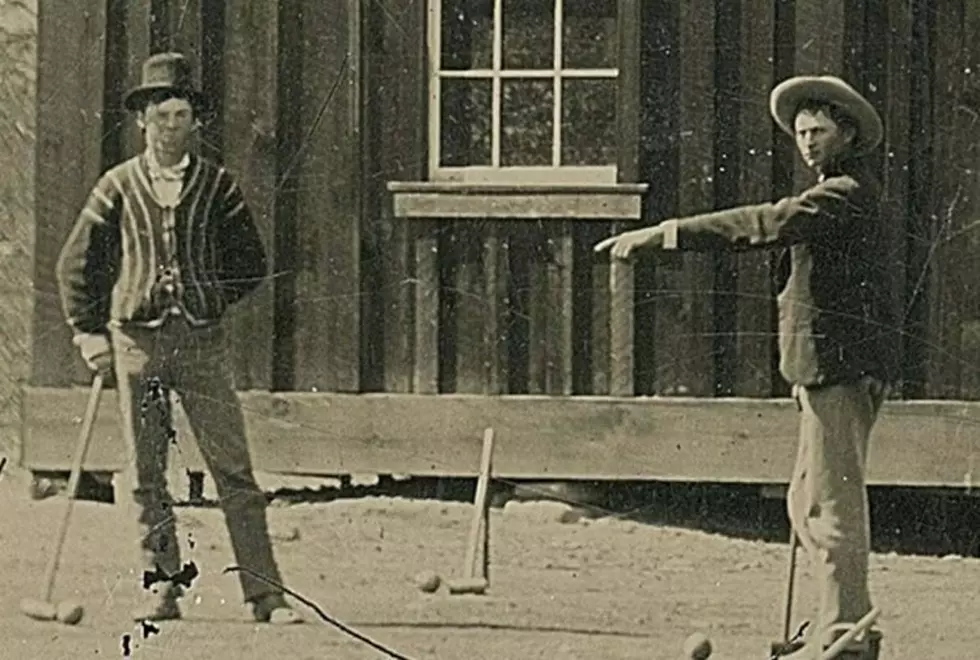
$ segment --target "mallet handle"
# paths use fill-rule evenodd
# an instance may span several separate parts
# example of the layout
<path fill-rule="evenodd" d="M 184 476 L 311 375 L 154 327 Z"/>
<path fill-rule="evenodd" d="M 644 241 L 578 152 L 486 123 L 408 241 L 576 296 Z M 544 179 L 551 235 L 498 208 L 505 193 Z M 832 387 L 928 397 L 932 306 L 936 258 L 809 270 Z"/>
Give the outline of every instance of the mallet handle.
<path fill-rule="evenodd" d="M 843 651 L 846 646 L 860 634 L 871 627 L 881 614 L 881 610 L 875 607 L 829 647 L 820 655 L 820 660 L 833 660 Z"/>
<path fill-rule="evenodd" d="M 481 527 L 487 514 L 486 503 L 492 464 L 492 457 L 494 445 L 494 432 L 492 428 L 487 428 L 484 433 L 480 468 L 474 504 L 474 511 L 468 541 L 464 569 L 464 576 L 469 577 L 475 577 L 478 569 L 476 561 L 480 538 Z"/>
<path fill-rule="evenodd" d="M 80 478 L 82 468 L 89 446 L 95 419 L 101 398 L 104 381 L 104 375 L 99 371 L 94 377 L 88 402 L 77 443 L 69 479 L 67 491 L 67 500 L 55 547 L 50 557 L 45 576 L 45 602 L 50 602 L 53 593 L 56 574 L 59 566 L 63 547 L 67 532 Z"/>

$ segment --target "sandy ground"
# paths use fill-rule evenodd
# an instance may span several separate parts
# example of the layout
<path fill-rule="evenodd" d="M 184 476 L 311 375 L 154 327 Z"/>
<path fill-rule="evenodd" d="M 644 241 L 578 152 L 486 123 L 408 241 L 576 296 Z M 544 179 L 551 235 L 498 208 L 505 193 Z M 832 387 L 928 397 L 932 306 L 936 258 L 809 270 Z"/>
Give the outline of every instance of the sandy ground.
<path fill-rule="evenodd" d="M 460 572 L 471 507 L 458 503 L 372 498 L 270 507 L 270 522 L 287 584 L 333 616 L 408 658 L 480 659 L 679 659 L 684 638 L 695 629 L 707 633 L 716 645 L 712 658 L 760 659 L 766 657 L 769 641 L 779 635 L 787 553 L 786 546 L 609 518 L 561 522 L 562 504 L 513 502 L 492 514 L 492 586 L 489 595 L 464 597 L 421 593 L 412 582 L 418 572 L 432 568 L 447 578 Z M 146 658 L 213 659 L 236 658 L 384 658 L 383 654 L 331 627 L 306 608 L 311 623 L 282 630 L 249 623 L 239 602 L 237 578 L 221 571 L 234 563 L 219 510 L 182 508 L 179 512 L 185 560 L 194 561 L 202 572 L 185 599 L 186 621 L 164 625 L 148 638 L 126 620 L 126 590 L 136 583 L 125 562 L 126 541 L 118 535 L 119 508 L 104 503 L 78 502 L 56 590 L 59 598 L 77 598 L 86 605 L 86 617 L 76 628 L 32 621 L 18 613 L 19 599 L 40 594 L 44 567 L 64 502 L 61 497 L 33 503 L 26 496 L 26 477 L 8 469 L 0 477 L 0 558 L 3 568 L 0 586 L 0 657 L 7 659 Z M 885 659 L 963 660 L 978 657 L 980 561 L 974 559 L 910 557 L 887 554 L 873 557 L 873 589 L 884 614 Z M 811 616 L 814 602 L 810 567 L 801 560 L 798 617 Z M 122 644 L 125 635 L 131 635 L 128 653 Z"/>

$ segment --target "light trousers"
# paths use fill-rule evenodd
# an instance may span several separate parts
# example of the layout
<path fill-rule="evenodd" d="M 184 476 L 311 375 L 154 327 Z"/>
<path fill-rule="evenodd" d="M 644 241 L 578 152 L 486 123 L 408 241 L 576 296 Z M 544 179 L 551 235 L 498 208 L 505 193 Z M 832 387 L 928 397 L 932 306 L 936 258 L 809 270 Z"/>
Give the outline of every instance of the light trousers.
<path fill-rule="evenodd" d="M 826 643 L 831 643 L 872 608 L 868 579 L 870 544 L 870 516 L 865 478 L 870 435 L 886 394 L 886 388 L 881 382 L 869 377 L 852 383 L 817 388 L 793 388 L 801 410 L 801 421 L 798 453 L 787 496 L 788 513 L 793 529 L 816 566 L 819 585 L 819 618 L 816 630 Z"/>
<path fill-rule="evenodd" d="M 128 453 L 124 476 L 132 496 L 123 502 L 129 510 L 130 538 L 138 538 L 138 560 L 143 571 L 160 569 L 173 576 L 180 568 L 180 552 L 176 533 L 172 499 L 166 479 L 169 444 L 185 442 L 189 439 L 174 437 L 171 392 L 179 396 L 207 468 L 214 480 L 237 564 L 281 584 L 281 578 L 274 558 L 267 525 L 265 496 L 256 484 L 246 438 L 243 414 L 232 384 L 226 338 L 222 327 L 194 328 L 180 317 L 170 317 L 161 328 L 112 328 L 111 333 L 123 434 Z M 281 590 L 240 571 L 239 578 L 246 602 Z"/>

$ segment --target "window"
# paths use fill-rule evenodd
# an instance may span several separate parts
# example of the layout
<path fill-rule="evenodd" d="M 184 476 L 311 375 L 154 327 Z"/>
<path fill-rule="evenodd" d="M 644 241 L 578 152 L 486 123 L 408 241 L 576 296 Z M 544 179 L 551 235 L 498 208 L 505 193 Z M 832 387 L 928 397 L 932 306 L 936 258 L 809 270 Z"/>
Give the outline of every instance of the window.
<path fill-rule="evenodd" d="M 430 176 L 432 180 L 472 183 L 614 183 L 616 179 L 617 145 L 616 118 L 617 107 L 618 47 L 616 0 L 430 0 L 429 25 L 430 61 Z"/>

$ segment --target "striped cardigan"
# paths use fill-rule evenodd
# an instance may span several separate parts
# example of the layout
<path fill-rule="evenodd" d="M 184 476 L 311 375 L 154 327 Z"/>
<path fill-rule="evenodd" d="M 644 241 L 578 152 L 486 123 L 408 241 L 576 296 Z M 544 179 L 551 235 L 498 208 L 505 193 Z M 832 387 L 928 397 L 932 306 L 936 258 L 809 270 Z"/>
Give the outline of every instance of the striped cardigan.
<path fill-rule="evenodd" d="M 159 269 L 167 266 L 163 228 L 164 209 L 154 192 L 143 153 L 105 171 L 91 191 L 60 254 L 55 271 L 66 321 L 75 333 L 103 333 L 109 324 L 157 325 L 168 312 L 154 296 Z M 173 251 L 183 286 L 182 308 L 193 321 L 204 323 L 218 322 L 228 307 L 255 289 L 267 274 L 267 256 L 242 191 L 232 175 L 219 165 L 193 154 L 184 175 L 184 183 L 174 211 L 176 240 Z"/>

